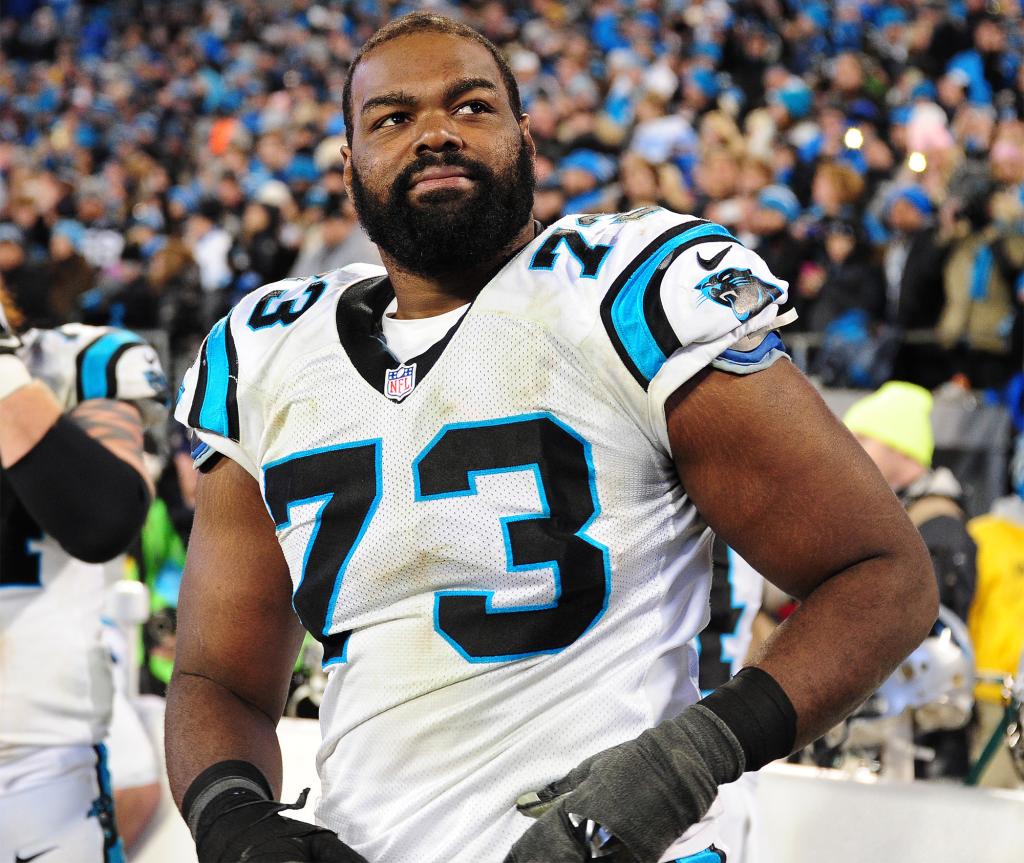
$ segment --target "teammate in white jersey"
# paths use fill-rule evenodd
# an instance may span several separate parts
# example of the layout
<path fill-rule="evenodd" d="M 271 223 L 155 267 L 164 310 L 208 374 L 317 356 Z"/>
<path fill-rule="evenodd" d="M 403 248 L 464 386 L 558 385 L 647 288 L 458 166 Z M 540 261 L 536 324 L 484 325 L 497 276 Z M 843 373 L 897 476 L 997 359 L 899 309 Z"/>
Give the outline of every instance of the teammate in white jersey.
<path fill-rule="evenodd" d="M 155 351 L 135 335 L 115 329 L 68 325 L 52 330 L 30 330 L 19 337 L 8 323 L 0 289 L 0 861 L 26 861 L 40 857 L 47 863 L 97 863 L 121 859 L 121 848 L 114 821 L 103 746 L 113 697 L 110 656 L 100 637 L 107 568 L 102 564 L 124 550 L 142 525 L 152 492 L 142 461 L 142 427 L 165 411 L 166 387 Z"/>
<path fill-rule="evenodd" d="M 613 861 L 720 860 L 706 815 L 717 786 L 807 743 L 859 703 L 927 632 L 936 613 L 934 578 L 917 534 L 869 461 L 789 361 L 772 329 L 785 292 L 760 259 L 719 226 L 652 207 L 625 214 L 566 217 L 544 231 L 531 220 L 534 147 L 511 73 L 493 44 L 449 19 L 420 14 L 396 20 L 371 38 L 353 64 L 346 92 L 346 178 L 363 225 L 379 247 L 386 267 L 353 267 L 257 290 L 213 328 L 185 382 L 175 415 L 194 430 L 202 475 L 180 606 L 177 661 L 166 712 L 169 781 L 204 860 L 333 860 L 378 863 L 565 863 L 603 856 Z M 699 702 L 693 640 L 708 618 L 711 525 L 758 571 L 804 601 L 754 664 Z M 282 816 L 280 751 L 274 730 L 303 631 L 298 619 L 323 643 L 330 676 L 321 709 L 319 828 Z M 673 703 L 673 688 L 688 670 L 689 707 Z"/>

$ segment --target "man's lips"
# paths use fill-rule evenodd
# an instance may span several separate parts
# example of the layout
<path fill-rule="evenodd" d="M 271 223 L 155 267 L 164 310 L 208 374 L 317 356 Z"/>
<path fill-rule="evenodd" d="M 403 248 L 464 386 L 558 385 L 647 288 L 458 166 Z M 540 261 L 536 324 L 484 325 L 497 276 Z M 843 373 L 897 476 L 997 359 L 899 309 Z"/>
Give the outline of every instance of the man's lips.
<path fill-rule="evenodd" d="M 426 191 L 445 188 L 466 188 L 474 181 L 469 177 L 466 169 L 455 166 L 440 166 L 426 169 L 413 176 L 410 188 L 420 191 Z"/>

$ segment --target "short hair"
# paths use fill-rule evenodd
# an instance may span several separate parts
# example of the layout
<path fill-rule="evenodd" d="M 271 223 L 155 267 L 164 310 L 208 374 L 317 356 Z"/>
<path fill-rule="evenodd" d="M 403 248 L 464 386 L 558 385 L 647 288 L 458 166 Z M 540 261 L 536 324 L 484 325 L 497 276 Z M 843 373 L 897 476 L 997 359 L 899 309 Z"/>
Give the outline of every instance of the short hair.
<path fill-rule="evenodd" d="M 467 25 L 447 17 L 427 12 L 414 12 L 395 19 L 379 29 L 360 49 L 354 58 L 346 75 L 343 91 L 343 113 L 348 144 L 352 144 L 353 115 L 351 90 L 354 73 L 365 56 L 381 45 L 400 37 L 425 32 L 441 33 L 471 40 L 482 46 L 490 53 L 498 68 L 513 112 L 518 119 L 523 113 L 522 104 L 517 81 L 505 57 L 493 43 L 481 34 Z"/>

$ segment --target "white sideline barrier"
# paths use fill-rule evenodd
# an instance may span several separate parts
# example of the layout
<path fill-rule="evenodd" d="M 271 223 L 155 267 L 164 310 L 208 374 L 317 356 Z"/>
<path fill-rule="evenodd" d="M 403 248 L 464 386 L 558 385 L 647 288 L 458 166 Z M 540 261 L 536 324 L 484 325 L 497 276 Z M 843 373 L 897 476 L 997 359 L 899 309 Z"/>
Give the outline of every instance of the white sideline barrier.
<path fill-rule="evenodd" d="M 999 791 L 938 782 L 891 783 L 853 780 L 836 771 L 788 765 L 773 765 L 761 771 L 756 794 L 755 846 L 758 850 L 758 863 L 865 863 L 1021 863 L 1024 859 L 1024 791 Z"/>
<path fill-rule="evenodd" d="M 758 774 L 754 844 L 758 863 L 1007 863 L 1024 862 L 1024 791 L 998 791 L 935 783 L 908 784 L 858 781 L 834 771 L 788 765 L 772 765 Z M 306 809 L 288 815 L 310 821 L 319 786 L 315 770 L 315 757 L 319 741 L 319 724 L 313 720 L 283 719 L 278 729 L 284 755 L 284 800 L 293 801 L 304 787 L 312 787 Z M 196 863 L 193 841 L 172 802 L 164 776 L 163 798 L 156 819 L 129 863 Z M 143 698 L 143 712 L 154 741 L 162 753 L 163 733 L 163 700 Z M 425 856 L 422 863 L 444 863 Z"/>
<path fill-rule="evenodd" d="M 319 722 L 310 720 L 284 718 L 278 727 L 278 734 L 282 744 L 284 773 L 282 799 L 293 803 L 303 788 L 311 788 L 307 805 L 303 810 L 289 812 L 288 816 L 312 822 L 314 805 L 319 794 L 319 780 L 316 773 L 315 760 L 320 739 Z M 129 863 L 197 863 L 193 841 L 171 798 L 165 771 L 161 775 L 162 790 L 161 803 L 153 823 L 144 835 L 136 852 L 129 856 Z M 163 699 L 143 698 L 141 707 L 147 727 L 159 752 L 163 754 Z"/>

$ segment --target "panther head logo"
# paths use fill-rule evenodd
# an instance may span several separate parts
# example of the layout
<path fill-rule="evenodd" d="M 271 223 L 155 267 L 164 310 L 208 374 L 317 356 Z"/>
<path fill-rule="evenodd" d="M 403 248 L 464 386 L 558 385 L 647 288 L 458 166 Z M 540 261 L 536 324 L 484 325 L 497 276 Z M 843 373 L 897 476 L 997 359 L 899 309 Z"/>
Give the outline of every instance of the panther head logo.
<path fill-rule="evenodd" d="M 730 307 L 739 321 L 745 321 L 783 295 L 783 289 L 754 276 L 749 269 L 728 268 L 711 274 L 695 287 L 705 298 Z"/>

